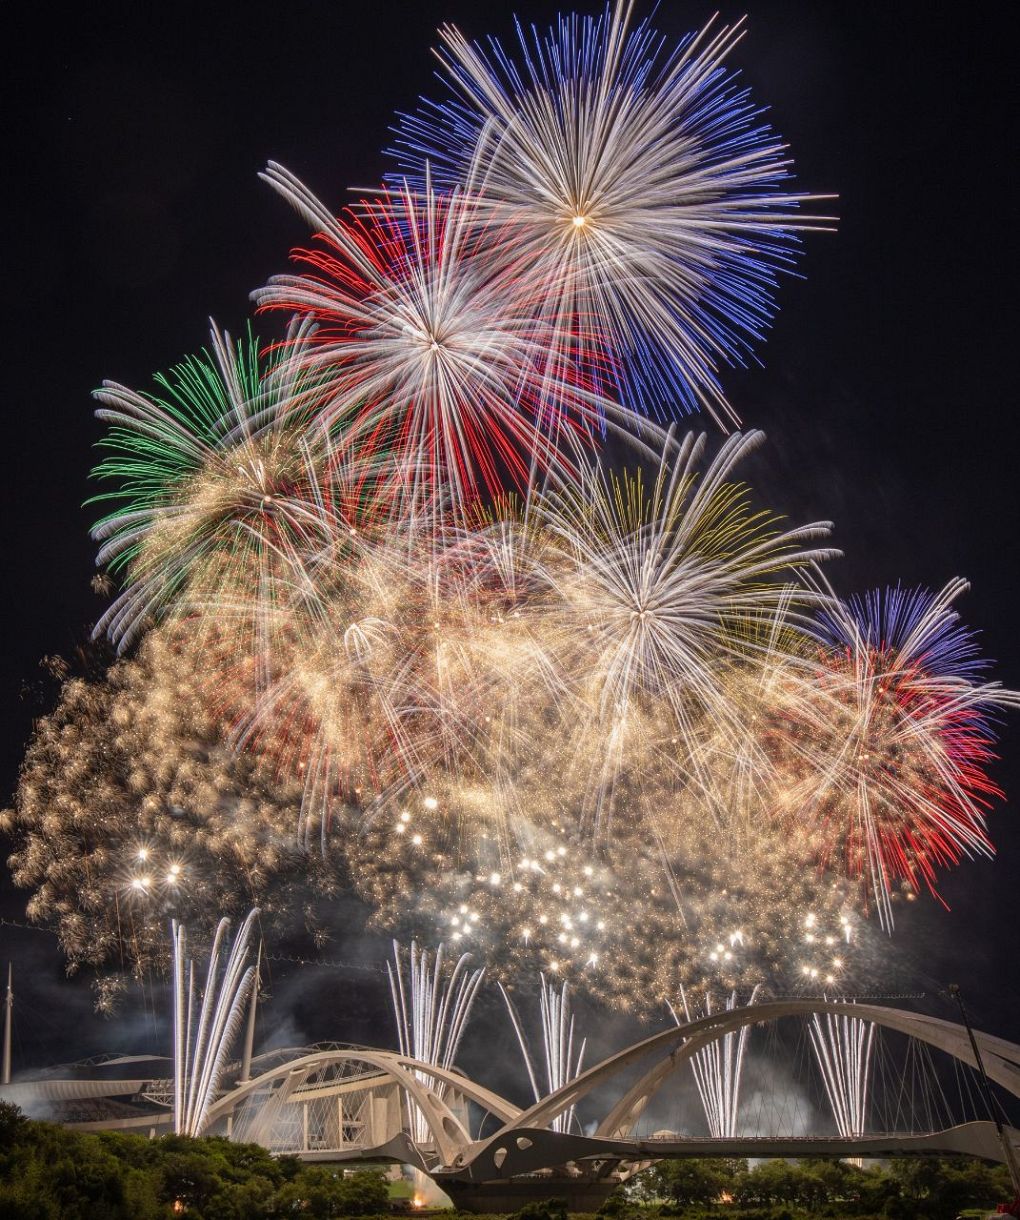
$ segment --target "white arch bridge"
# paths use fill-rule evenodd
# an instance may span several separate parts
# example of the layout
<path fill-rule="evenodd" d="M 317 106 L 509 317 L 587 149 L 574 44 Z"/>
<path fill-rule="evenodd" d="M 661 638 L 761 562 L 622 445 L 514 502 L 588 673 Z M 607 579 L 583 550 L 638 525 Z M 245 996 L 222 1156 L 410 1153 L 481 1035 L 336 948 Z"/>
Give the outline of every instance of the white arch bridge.
<path fill-rule="evenodd" d="M 209 1109 L 208 1128 L 312 1161 L 409 1164 L 429 1175 L 463 1208 L 512 1209 L 532 1194 L 565 1195 L 573 1207 L 589 1209 L 621 1180 L 656 1160 L 683 1156 L 882 1157 L 911 1154 L 965 1154 L 1001 1162 L 1020 1152 L 1020 1132 L 1006 1124 L 1001 1137 L 992 1116 L 975 1106 L 966 1121 L 948 1121 L 949 1111 L 929 1112 L 925 1121 L 900 1113 L 895 1130 L 863 1130 L 857 1135 L 754 1134 L 712 1138 L 643 1130 L 683 1084 L 682 1069 L 701 1052 L 738 1031 L 795 1018 L 846 1017 L 907 1037 L 912 1045 L 943 1053 L 952 1072 L 977 1067 L 967 1030 L 946 1020 L 880 1005 L 843 1001 L 788 999 L 721 1011 L 663 1031 L 607 1058 L 525 1109 L 456 1071 L 445 1070 L 390 1051 L 338 1046 L 259 1057 L 253 1077 L 227 1088 Z M 975 1034 L 987 1075 L 1007 1101 L 1020 1098 L 1020 1046 L 993 1035 Z M 585 1111 L 601 1110 L 603 1116 L 575 1133 L 551 1130 L 554 1120 L 581 1105 Z M 166 1121 L 150 1114 L 78 1124 L 91 1127 L 154 1128 Z M 159 1082 L 149 1081 L 150 1097 L 158 1099 Z M 414 1139 L 413 1131 L 425 1129 L 426 1139 Z M 125 1089 L 145 1082 L 124 1081 Z"/>

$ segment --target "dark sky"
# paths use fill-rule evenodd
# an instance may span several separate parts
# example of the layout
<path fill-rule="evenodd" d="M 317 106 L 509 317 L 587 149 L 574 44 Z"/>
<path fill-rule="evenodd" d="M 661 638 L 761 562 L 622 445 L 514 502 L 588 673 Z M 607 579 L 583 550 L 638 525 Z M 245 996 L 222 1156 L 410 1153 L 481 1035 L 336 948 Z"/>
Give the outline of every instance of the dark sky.
<path fill-rule="evenodd" d="M 4 406 L 5 633 L 0 651 L 3 797 L 11 792 L 32 719 L 46 709 L 38 658 L 74 649 L 96 616 L 86 477 L 98 434 L 89 393 L 105 376 L 135 386 L 204 342 L 208 315 L 236 331 L 246 318 L 248 293 L 282 268 L 304 226 L 255 176 L 269 157 L 282 162 L 337 207 L 349 186 L 378 183 L 391 115 L 432 88 L 429 50 L 437 24 L 452 19 L 469 35 L 510 34 L 512 12 L 548 25 L 555 4 L 454 1 L 362 4 L 301 0 L 276 5 L 219 3 L 74 5 L 69 16 L 41 4 L 8 6 L 6 85 L 13 91 L 7 131 Z M 1019 496 L 1016 453 L 1013 286 L 1006 221 L 1015 126 L 1006 101 L 1015 76 L 993 11 L 965 17 L 957 5 L 759 1 L 749 6 L 750 32 L 735 60 L 793 149 L 803 187 L 839 193 L 840 232 L 809 238 L 802 279 L 786 282 L 773 338 L 760 352 L 765 366 L 728 377 L 729 395 L 747 422 L 765 429 L 771 442 L 752 472 L 760 488 L 797 518 L 832 518 L 846 557 L 830 573 L 842 592 L 897 581 L 938 586 L 959 573 L 974 583 L 961 607 L 1008 685 L 1020 686 L 1015 533 Z M 1000 859 L 961 867 L 942 887 L 952 912 L 922 903 L 897 943 L 915 964 L 918 990 L 958 979 L 984 1027 L 1020 1039 L 1020 977 L 1016 953 L 1020 887 L 1020 825 L 1008 805 L 991 822 Z M 19 1033 L 22 1059 L 37 1060 L 62 1040 L 65 1059 L 129 1040 L 89 1019 L 86 989 L 63 985 L 56 945 L 46 934 L 0 928 L 0 956 L 15 958 L 27 1013 Z M 280 991 L 290 990 L 296 1038 L 368 1038 L 383 991 L 340 972 L 328 978 L 280 971 Z M 706 19 L 711 7 L 666 2 L 656 24 L 677 36 Z M 1008 791 L 1020 792 L 1020 729 L 1005 732 L 997 775 Z M 354 1000 L 351 1023 L 336 1029 L 337 999 L 322 1000 L 339 986 Z M 2 912 L 19 919 L 25 902 L 3 876 Z M 724 2 L 725 20 L 744 11 Z"/>

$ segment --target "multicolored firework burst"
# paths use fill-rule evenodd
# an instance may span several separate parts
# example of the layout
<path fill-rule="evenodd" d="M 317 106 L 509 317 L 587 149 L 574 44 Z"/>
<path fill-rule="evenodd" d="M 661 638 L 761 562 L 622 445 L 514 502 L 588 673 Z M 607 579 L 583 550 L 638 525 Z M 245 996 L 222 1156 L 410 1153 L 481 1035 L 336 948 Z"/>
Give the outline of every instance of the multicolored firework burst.
<path fill-rule="evenodd" d="M 476 214 L 508 231 L 515 264 L 538 272 L 547 286 L 543 313 L 556 321 L 564 361 L 593 349 L 612 352 L 616 363 L 605 371 L 626 404 L 671 413 L 705 408 L 723 423 L 738 422 L 718 379 L 719 363 L 743 363 L 771 320 L 777 276 L 793 266 L 799 230 L 823 226 L 831 220 L 801 211 L 814 197 L 792 191 L 788 152 L 724 62 L 745 33 L 742 23 L 714 29 L 712 22 L 669 52 L 646 20 L 631 27 L 632 3 L 618 0 L 598 17 L 565 16 L 544 35 L 518 27 L 520 54 L 516 60 L 497 42 L 471 43 L 454 27 L 443 27 L 440 57 L 452 95 L 400 118 L 395 149 L 401 171 L 419 186 L 429 176 L 446 187 L 465 183 L 476 198 Z"/>
<path fill-rule="evenodd" d="M 361 206 L 338 220 L 289 172 L 272 162 L 262 176 L 316 228 L 319 247 L 293 253 L 303 274 L 277 276 L 253 296 L 259 306 L 316 318 L 318 330 L 299 339 L 290 350 L 298 365 L 328 385 L 316 407 L 322 428 L 340 427 L 361 452 L 383 452 L 391 456 L 394 504 L 401 516 L 417 520 L 453 510 L 460 521 L 482 493 L 498 494 L 507 483 L 524 490 L 540 475 L 571 473 L 571 456 L 600 431 L 608 415 L 617 432 L 632 433 L 627 415 L 596 390 L 597 376 L 577 361 L 558 358 L 564 341 L 536 301 L 546 293 L 546 279 L 501 256 L 508 235 L 479 221 L 477 202 L 458 188 L 439 196 L 427 181 L 420 195 L 405 189 Z"/>
<path fill-rule="evenodd" d="M 980 659 L 974 635 L 961 624 L 953 604 L 968 584 L 956 579 L 940 591 L 891 589 L 827 606 L 821 620 L 821 636 L 829 650 L 820 694 L 832 735 L 823 754 L 812 759 L 810 812 L 822 818 L 840 863 L 870 889 L 881 923 L 892 927 L 891 890 L 900 881 L 913 893 L 923 885 L 935 893 L 937 869 L 957 864 L 964 856 L 992 855 L 985 819 L 991 802 L 1003 794 L 985 770 L 995 751 L 991 719 L 999 708 L 1018 705 L 1017 695 L 981 678 L 988 664 Z"/>
<path fill-rule="evenodd" d="M 251 330 L 236 344 L 213 323 L 210 351 L 183 361 L 166 374 L 156 375 L 156 393 L 141 394 L 109 381 L 97 392 L 99 418 L 110 426 L 100 445 L 108 454 L 92 473 L 95 478 L 119 485 L 93 498 L 116 506 L 93 527 L 93 537 L 101 543 L 97 562 L 126 577 L 126 588 L 101 618 L 96 633 L 106 632 L 121 648 L 130 645 L 149 624 L 176 608 L 225 602 L 234 587 L 259 588 L 272 581 L 273 557 L 291 536 L 301 536 L 314 522 L 297 488 L 306 481 L 307 453 L 301 437 L 309 421 L 302 405 L 303 379 L 287 348 L 265 359 Z M 288 332 L 291 343 L 299 343 L 309 329 L 297 324 Z"/>

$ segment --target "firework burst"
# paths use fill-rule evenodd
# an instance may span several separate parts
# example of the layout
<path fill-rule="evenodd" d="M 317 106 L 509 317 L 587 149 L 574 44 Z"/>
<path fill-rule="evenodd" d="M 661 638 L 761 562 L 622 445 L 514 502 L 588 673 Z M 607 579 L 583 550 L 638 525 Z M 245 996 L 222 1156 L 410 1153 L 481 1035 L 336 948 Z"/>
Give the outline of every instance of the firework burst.
<path fill-rule="evenodd" d="M 557 358 L 565 345 L 534 301 L 546 283 L 505 257 L 506 234 L 479 221 L 476 200 L 457 189 L 440 197 L 427 181 L 421 194 L 406 188 L 362 205 L 338 220 L 290 173 L 272 162 L 264 176 L 317 230 L 318 247 L 293 253 L 302 274 L 277 276 L 253 296 L 260 306 L 315 317 L 319 329 L 293 349 L 300 366 L 329 382 L 318 409 L 322 427 L 340 426 L 365 452 L 386 452 L 393 460 L 394 501 L 401 516 L 417 520 L 452 510 L 461 521 L 482 492 L 498 494 L 506 483 L 524 489 L 539 475 L 569 475 L 572 455 L 602 429 L 607 414 L 618 430 L 630 419 L 595 390 L 596 377 L 576 361 Z"/>
<path fill-rule="evenodd" d="M 315 514 L 298 490 L 307 482 L 307 454 L 300 438 L 308 419 L 301 405 L 303 379 L 287 352 L 264 359 L 251 332 L 235 344 L 213 324 L 210 349 L 155 377 L 157 392 L 142 394 L 108 381 L 96 392 L 98 417 L 110 427 L 100 445 L 108 455 L 93 471 L 94 478 L 119 484 L 94 499 L 116 506 L 94 526 L 93 537 L 102 543 L 96 561 L 126 575 L 126 588 L 101 618 L 95 632 L 106 633 L 123 649 L 151 622 L 214 600 L 223 604 L 237 588 L 266 590 L 273 582 L 274 555 L 317 523 Z M 294 343 L 308 335 L 307 326 L 295 323 L 289 334 Z"/>
<path fill-rule="evenodd" d="M 803 813 L 823 819 L 835 854 L 849 873 L 860 877 L 871 894 L 883 925 L 892 928 L 892 890 L 902 881 L 911 895 L 922 885 L 935 892 L 937 870 L 972 856 L 993 854 L 986 827 L 987 807 L 1002 794 L 985 770 L 994 753 L 991 720 L 997 709 L 1018 704 L 1017 694 L 980 679 L 986 664 L 979 659 L 973 634 L 961 625 L 953 604 L 968 584 L 956 579 L 939 592 L 894 589 L 845 602 L 832 600 L 824 613 L 819 631 L 827 648 L 826 679 L 818 689 L 828 733 L 820 749 L 811 744 L 816 729 L 799 735 L 799 748 L 809 763 L 802 775 Z"/>
<path fill-rule="evenodd" d="M 733 435 L 701 472 L 704 438 L 689 433 L 674 450 L 665 450 L 649 489 L 641 477 L 621 481 L 598 466 L 582 474 L 575 490 L 547 495 L 539 513 L 562 558 L 549 576 L 576 631 L 577 656 L 570 661 L 578 680 L 581 710 L 575 713 L 578 743 L 597 739 L 597 769 L 589 808 L 596 828 L 623 768 L 644 769 L 649 750 L 691 774 L 699 774 L 700 738 L 707 718 L 719 732 L 740 733 L 741 718 L 724 677 L 728 668 L 752 655 L 762 619 L 774 619 L 781 608 L 791 629 L 798 618 L 791 602 L 796 571 L 837 553 L 808 544 L 828 534 L 829 522 L 782 530 L 773 514 L 751 509 L 746 488 L 730 478 L 737 463 L 763 439 L 760 434 Z"/>
<path fill-rule="evenodd" d="M 565 17 L 544 36 L 518 28 L 521 55 L 517 61 L 494 40 L 487 51 L 450 26 L 441 29 L 441 59 L 453 96 L 400 119 L 396 151 L 402 170 L 420 182 L 430 173 L 446 187 L 470 183 L 486 222 L 506 228 L 517 264 L 537 269 L 546 286 L 545 315 L 555 320 L 567 361 L 598 347 L 613 352 L 618 364 L 606 371 L 626 403 L 649 405 L 669 413 L 705 408 L 724 425 L 738 420 L 718 381 L 719 363 L 742 363 L 771 320 L 778 272 L 792 269 L 799 231 L 828 223 L 800 211 L 814 197 L 790 191 L 790 161 L 785 147 L 724 63 L 743 35 L 742 25 L 705 28 L 668 53 L 647 22 L 630 27 L 631 3 L 620 0 L 598 18 Z"/>

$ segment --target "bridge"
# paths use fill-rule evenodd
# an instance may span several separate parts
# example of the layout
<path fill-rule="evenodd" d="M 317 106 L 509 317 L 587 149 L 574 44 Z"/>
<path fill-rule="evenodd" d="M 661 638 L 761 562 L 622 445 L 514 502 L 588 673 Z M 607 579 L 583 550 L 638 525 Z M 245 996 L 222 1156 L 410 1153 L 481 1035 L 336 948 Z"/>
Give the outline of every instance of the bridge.
<path fill-rule="evenodd" d="M 388 1050 L 334 1045 L 296 1051 L 277 1051 L 255 1058 L 248 1079 L 232 1079 L 209 1109 L 207 1129 L 311 1161 L 408 1164 L 428 1175 L 464 1209 L 511 1210 L 529 1197 L 564 1195 L 576 1209 L 592 1210 L 620 1182 L 657 1160 L 685 1156 L 782 1157 L 887 1157 L 905 1155 L 969 1155 L 1002 1162 L 1020 1154 L 1020 1132 L 975 1104 L 961 1121 L 952 1121 L 948 1108 L 927 1111 L 924 1122 L 900 1112 L 894 1129 L 811 1135 L 772 1131 L 704 1137 L 644 1128 L 690 1081 L 689 1068 L 700 1053 L 739 1031 L 819 1018 L 848 1018 L 909 1039 L 911 1045 L 938 1052 L 964 1085 L 978 1065 L 967 1030 L 949 1021 L 883 1005 L 791 998 L 725 1010 L 662 1031 L 606 1058 L 531 1106 L 521 1107 L 456 1070 L 440 1068 Z M 72 1121 L 77 1128 L 161 1131 L 171 1125 L 169 1080 L 154 1077 L 111 1082 L 51 1080 L 7 1086 L 4 1096 L 33 1087 L 36 1096 L 65 1104 L 102 1096 L 140 1111 Z M 1020 1045 L 979 1032 L 974 1036 L 986 1073 L 1008 1104 L 1020 1098 Z M 587 1117 L 583 1130 L 555 1130 L 556 1121 L 580 1106 Z"/>

